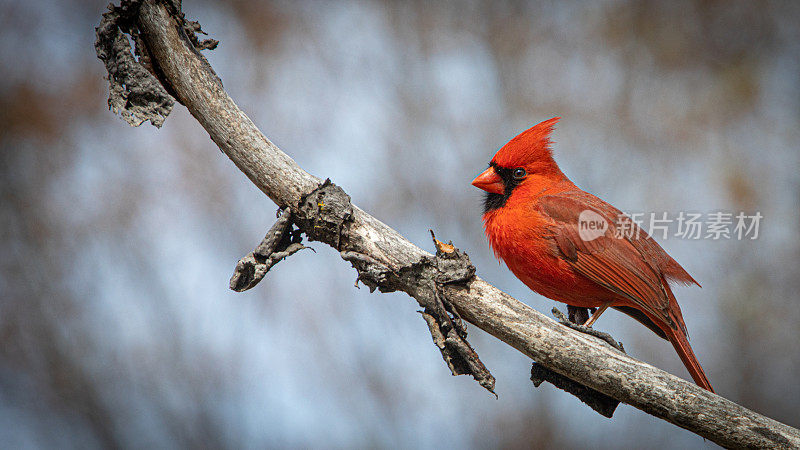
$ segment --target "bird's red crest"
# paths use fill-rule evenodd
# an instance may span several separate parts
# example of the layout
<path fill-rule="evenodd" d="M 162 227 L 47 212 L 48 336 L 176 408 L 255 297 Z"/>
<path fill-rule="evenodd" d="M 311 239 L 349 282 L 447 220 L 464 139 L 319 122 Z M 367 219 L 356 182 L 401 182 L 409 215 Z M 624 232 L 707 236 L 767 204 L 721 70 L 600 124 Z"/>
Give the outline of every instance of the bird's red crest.
<path fill-rule="evenodd" d="M 555 117 L 542 122 L 519 134 L 500 149 L 493 157 L 492 163 L 496 164 L 501 167 L 510 168 L 524 166 L 541 161 L 552 161 L 550 136 L 554 128 L 560 117 Z"/>

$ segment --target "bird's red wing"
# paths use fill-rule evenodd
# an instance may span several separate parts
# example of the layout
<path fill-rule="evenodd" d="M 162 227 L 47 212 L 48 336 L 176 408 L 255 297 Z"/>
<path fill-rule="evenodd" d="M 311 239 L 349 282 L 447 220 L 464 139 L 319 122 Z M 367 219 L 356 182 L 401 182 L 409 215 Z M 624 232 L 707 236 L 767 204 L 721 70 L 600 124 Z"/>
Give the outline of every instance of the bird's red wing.
<path fill-rule="evenodd" d="M 611 291 L 628 299 L 647 313 L 673 327 L 677 325 L 684 329 L 684 324 L 676 324 L 670 314 L 670 300 L 664 286 L 664 275 L 650 255 L 644 253 L 626 237 L 615 237 L 617 216 L 621 212 L 599 199 L 581 191 L 568 193 L 541 197 L 537 203 L 538 210 L 551 218 L 550 236 L 559 252 L 558 256 L 565 260 L 580 274 Z M 607 221 L 607 228 L 604 234 L 593 239 L 586 239 L 587 235 L 581 236 L 579 220 L 583 211 L 592 211 Z M 637 229 L 640 239 L 648 235 L 643 231 Z M 659 245 L 658 250 L 663 251 Z"/>

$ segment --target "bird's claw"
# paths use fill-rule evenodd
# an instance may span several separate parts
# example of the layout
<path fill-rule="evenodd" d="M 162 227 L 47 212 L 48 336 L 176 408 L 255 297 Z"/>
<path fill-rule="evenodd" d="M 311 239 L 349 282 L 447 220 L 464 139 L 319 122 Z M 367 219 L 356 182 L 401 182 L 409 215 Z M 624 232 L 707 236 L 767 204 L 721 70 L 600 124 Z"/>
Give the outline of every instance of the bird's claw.
<path fill-rule="evenodd" d="M 570 317 L 565 316 L 561 311 L 554 307 L 552 313 L 558 321 L 561 324 L 575 330 L 598 338 L 615 348 L 625 353 L 622 343 L 615 340 L 610 334 L 582 325 L 586 321 L 583 321 L 576 323 L 570 320 L 572 318 L 572 311 L 570 311 Z M 580 309 L 587 310 L 584 308 L 577 308 Z M 570 308 L 568 307 L 568 312 Z"/>

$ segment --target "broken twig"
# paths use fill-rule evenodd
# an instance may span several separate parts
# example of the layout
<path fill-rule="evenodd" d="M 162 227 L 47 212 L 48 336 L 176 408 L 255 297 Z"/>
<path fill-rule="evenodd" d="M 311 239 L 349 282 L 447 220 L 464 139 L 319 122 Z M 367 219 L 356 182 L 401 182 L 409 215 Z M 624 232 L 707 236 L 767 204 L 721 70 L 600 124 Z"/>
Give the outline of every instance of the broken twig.
<path fill-rule="evenodd" d="M 250 289 L 260 282 L 269 270 L 280 261 L 305 248 L 310 248 L 301 244 L 301 236 L 298 230 L 292 230 L 291 209 L 285 208 L 276 222 L 267 233 L 265 237 L 255 250 L 238 261 L 233 275 L 230 280 L 230 289 L 240 292 Z"/>

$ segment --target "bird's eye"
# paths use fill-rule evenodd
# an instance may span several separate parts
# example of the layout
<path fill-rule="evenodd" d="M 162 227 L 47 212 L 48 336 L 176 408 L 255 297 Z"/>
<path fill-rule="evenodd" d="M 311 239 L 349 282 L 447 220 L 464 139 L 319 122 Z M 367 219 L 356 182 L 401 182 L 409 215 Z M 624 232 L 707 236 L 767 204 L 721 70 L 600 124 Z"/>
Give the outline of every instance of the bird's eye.
<path fill-rule="evenodd" d="M 516 180 L 520 180 L 524 178 L 527 174 L 524 168 L 516 168 L 513 172 L 513 178 Z"/>

